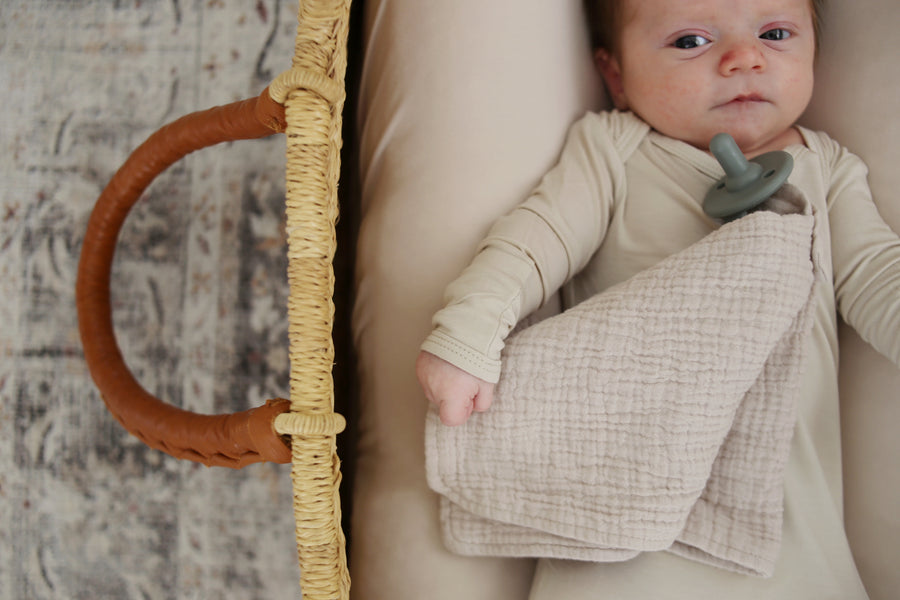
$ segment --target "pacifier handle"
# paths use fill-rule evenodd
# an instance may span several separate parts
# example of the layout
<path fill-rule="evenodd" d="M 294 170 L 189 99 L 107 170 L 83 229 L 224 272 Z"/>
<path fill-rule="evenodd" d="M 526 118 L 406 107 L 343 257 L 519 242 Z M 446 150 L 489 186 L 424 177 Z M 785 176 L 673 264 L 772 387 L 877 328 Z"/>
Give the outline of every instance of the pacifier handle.
<path fill-rule="evenodd" d="M 772 196 L 785 183 L 793 168 L 793 158 L 789 153 L 782 151 L 775 151 L 763 154 L 751 160 L 747 160 L 732 137 L 726 133 L 719 133 L 710 141 L 710 150 L 726 173 L 708 192 L 703 203 L 704 212 L 711 217 L 729 221 L 743 216 Z"/>

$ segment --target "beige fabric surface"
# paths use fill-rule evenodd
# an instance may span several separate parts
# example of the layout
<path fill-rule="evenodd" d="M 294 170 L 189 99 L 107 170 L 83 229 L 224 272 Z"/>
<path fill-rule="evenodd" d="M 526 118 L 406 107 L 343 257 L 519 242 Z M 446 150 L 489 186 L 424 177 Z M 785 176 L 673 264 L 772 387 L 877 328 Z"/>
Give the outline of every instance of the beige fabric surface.
<path fill-rule="evenodd" d="M 599 97 L 581 24 L 571 19 L 581 0 L 549 2 L 542 0 L 455 0 L 451 2 L 377 0 L 366 3 L 367 44 L 359 111 L 362 190 L 362 219 L 357 256 L 357 294 L 353 328 L 360 362 L 360 419 L 351 552 L 351 595 L 359 599 L 518 600 L 529 595 L 534 561 L 459 557 L 441 544 L 437 497 L 426 487 L 424 463 L 424 422 L 427 404 L 416 381 L 413 366 L 418 348 L 447 283 L 466 263 L 491 222 L 519 202 L 555 160 L 568 125 Z M 553 44 L 535 43 L 552 31 Z"/>
<path fill-rule="evenodd" d="M 503 369 L 492 409 L 459 427 L 444 427 L 433 410 L 425 430 L 429 484 L 442 495 L 442 518 L 447 546 L 464 554 L 556 557 L 604 561 L 626 560 L 643 551 L 667 550 L 727 569 L 771 576 L 780 546 L 783 503 L 783 477 L 795 421 L 799 373 L 812 314 L 812 216 L 800 193 L 790 186 L 782 192 L 808 214 L 756 213 L 728 224 L 676 255 L 567 311 L 523 330 L 508 341 L 503 353 Z"/>

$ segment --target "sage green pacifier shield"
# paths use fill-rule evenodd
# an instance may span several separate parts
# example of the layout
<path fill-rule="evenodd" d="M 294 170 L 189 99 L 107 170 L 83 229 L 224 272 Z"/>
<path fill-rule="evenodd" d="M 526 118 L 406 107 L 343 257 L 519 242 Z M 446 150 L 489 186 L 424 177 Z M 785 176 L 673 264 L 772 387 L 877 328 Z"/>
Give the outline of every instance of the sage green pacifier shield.
<path fill-rule="evenodd" d="M 711 188 L 704 199 L 703 208 L 705 213 L 711 217 L 728 221 L 743 216 L 773 195 L 785 183 L 793 168 L 793 158 L 789 153 L 782 151 L 775 151 L 763 154 L 748 161 L 742 153 L 733 138 L 728 133 L 719 133 L 710 141 L 710 150 L 725 171 L 725 176 Z"/>

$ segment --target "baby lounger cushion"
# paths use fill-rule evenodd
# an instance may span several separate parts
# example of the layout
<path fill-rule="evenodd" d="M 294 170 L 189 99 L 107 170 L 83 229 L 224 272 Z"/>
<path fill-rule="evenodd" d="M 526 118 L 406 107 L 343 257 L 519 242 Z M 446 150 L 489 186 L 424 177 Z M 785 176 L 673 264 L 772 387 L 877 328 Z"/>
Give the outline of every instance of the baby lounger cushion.
<path fill-rule="evenodd" d="M 637 561 L 607 565 L 546 560 L 513 559 L 460 557 L 446 550 L 441 540 L 437 496 L 426 487 L 424 429 L 427 404 L 416 382 L 413 362 L 446 286 L 468 261 L 492 222 L 522 200 L 556 159 L 568 126 L 587 109 L 602 106 L 599 82 L 591 66 L 579 0 L 458 0 L 437 3 L 414 0 L 371 0 L 366 3 L 366 50 L 359 105 L 362 196 L 354 332 L 359 358 L 361 406 L 351 548 L 352 594 L 358 598 L 498 599 L 511 600 L 594 597 L 602 591 L 615 598 L 643 592 L 676 573 L 667 591 L 688 596 L 701 581 L 707 597 L 730 597 L 734 575 L 655 552 Z M 803 124 L 827 130 L 870 164 L 872 191 L 887 221 L 900 230 L 900 204 L 892 200 L 900 186 L 900 117 L 895 111 L 900 92 L 899 42 L 892 30 L 900 18 L 900 6 L 893 0 L 829 0 L 818 68 L 816 98 Z M 847 530 L 862 578 L 872 599 L 889 598 L 898 587 L 900 479 L 896 430 L 900 415 L 898 371 L 851 333 L 842 334 L 842 419 Z M 807 562 L 803 580 L 831 573 L 832 565 Z M 785 584 L 771 597 L 802 598 L 804 590 Z M 831 543 L 811 530 L 802 532 L 823 544 Z"/>
<path fill-rule="evenodd" d="M 532 561 L 463 558 L 446 551 L 440 539 L 437 497 L 426 486 L 424 459 L 425 402 L 412 367 L 447 282 L 466 264 L 491 222 L 518 203 L 555 159 L 569 123 L 600 97 L 581 24 L 573 19 L 581 0 L 546 2 L 542 0 L 460 0 L 437 2 L 377 0 L 366 3 L 367 42 L 359 111 L 362 196 L 354 324 L 360 374 L 360 410 L 357 472 L 350 561 L 353 593 L 359 598 L 407 598 L 497 600 L 526 598 L 534 570 Z"/>

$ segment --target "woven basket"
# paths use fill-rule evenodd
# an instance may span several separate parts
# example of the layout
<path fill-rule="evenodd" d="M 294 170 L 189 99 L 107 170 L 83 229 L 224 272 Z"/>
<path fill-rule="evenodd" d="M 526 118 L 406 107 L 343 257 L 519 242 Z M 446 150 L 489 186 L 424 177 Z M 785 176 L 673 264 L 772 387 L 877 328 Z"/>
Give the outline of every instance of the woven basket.
<path fill-rule="evenodd" d="M 349 598 L 349 584 L 338 490 L 341 477 L 335 437 L 345 426 L 343 417 L 334 413 L 333 361 L 334 283 L 333 261 L 336 245 L 337 194 L 350 0 L 300 0 L 293 67 L 278 77 L 259 97 L 188 115 L 160 129 L 132 153 L 100 195 L 89 220 L 79 263 L 76 294 L 79 328 L 89 369 L 111 413 L 130 432 L 150 446 L 176 456 L 212 465 L 239 468 L 256 461 L 291 462 L 301 592 L 308 600 Z M 286 228 L 288 243 L 290 398 L 270 400 L 265 406 L 229 415 L 199 415 L 166 404 L 143 389 L 127 368 L 114 336 L 110 300 L 110 276 L 116 241 L 127 214 L 154 178 L 190 152 L 222 142 L 263 137 L 278 132 L 286 132 Z"/>

